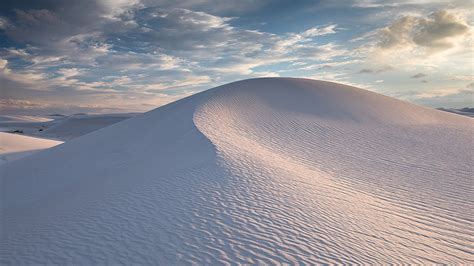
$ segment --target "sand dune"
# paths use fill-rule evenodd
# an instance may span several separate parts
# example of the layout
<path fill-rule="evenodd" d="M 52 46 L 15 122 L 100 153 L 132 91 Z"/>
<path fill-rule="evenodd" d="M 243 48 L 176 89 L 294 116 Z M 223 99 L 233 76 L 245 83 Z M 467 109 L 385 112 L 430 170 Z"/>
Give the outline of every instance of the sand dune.
<path fill-rule="evenodd" d="M 4 131 L 8 132 L 15 131 L 21 131 L 24 135 L 57 140 L 66 141 L 76 138 L 102 128 L 119 122 L 134 116 L 138 113 L 120 113 L 118 114 L 78 114 L 66 116 L 67 115 L 52 115 L 48 118 L 43 117 L 25 116 L 0 116 L 0 131 Z"/>
<path fill-rule="evenodd" d="M 66 117 L 62 119 L 58 120 L 47 127 L 42 134 L 46 136 L 50 136 L 55 137 L 59 139 L 66 140 L 70 140 L 75 138 L 89 133 L 102 128 L 119 122 L 134 116 L 136 113 L 125 113 L 123 114 L 109 114 L 87 115 L 88 114 L 80 115 L 74 115 Z"/>
<path fill-rule="evenodd" d="M 2 180 L 2 233 L 0 245 L 0 264 L 52 263 L 61 264 L 137 264 L 308 263 L 353 263 L 370 264 L 393 263 L 474 263 L 473 246 L 474 239 L 473 202 L 473 119 L 414 105 L 360 89 L 333 83 L 303 79 L 263 78 L 232 83 L 203 92 L 72 140 L 64 144 L 4 165 L 0 169 Z"/>
<path fill-rule="evenodd" d="M 61 144 L 63 142 L 53 140 L 43 139 L 25 136 L 0 132 L 0 164 L 19 159 L 32 154 L 39 151 Z"/>
<path fill-rule="evenodd" d="M 35 116 L 17 115 L 1 115 L 0 118 L 0 123 L 5 122 L 47 122 L 52 120 L 52 118 L 45 117 L 41 116 Z"/>

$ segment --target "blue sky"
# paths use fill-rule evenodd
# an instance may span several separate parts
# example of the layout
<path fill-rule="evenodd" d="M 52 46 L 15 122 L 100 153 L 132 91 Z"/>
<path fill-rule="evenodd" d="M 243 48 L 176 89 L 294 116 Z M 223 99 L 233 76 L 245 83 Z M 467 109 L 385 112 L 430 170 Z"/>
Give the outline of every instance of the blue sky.
<path fill-rule="evenodd" d="M 145 111 L 214 86 L 241 79 L 266 76 L 286 76 L 312 78 L 339 82 L 367 89 L 416 103 L 436 107 L 464 107 L 473 105 L 473 20 L 472 1 L 305 1 L 267 1 L 263 0 L 223 1 L 200 0 L 196 1 L 99 0 L 68 1 L 50 0 L 8 1 L 0 3 L 0 106 L 3 113 L 34 114 L 89 112 L 114 112 Z"/>

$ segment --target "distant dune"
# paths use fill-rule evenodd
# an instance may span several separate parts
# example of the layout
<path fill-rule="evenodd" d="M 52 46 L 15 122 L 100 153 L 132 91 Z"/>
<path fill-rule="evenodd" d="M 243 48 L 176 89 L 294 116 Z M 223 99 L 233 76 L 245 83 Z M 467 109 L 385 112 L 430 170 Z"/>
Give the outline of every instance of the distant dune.
<path fill-rule="evenodd" d="M 453 113 L 470 117 L 474 117 L 474 108 L 465 107 L 465 108 L 458 109 L 448 108 L 439 108 L 439 110 L 440 110 Z"/>
<path fill-rule="evenodd" d="M 0 264 L 210 264 L 342 263 L 347 264 L 430 263 L 474 264 L 473 245 L 474 240 L 473 201 L 473 119 L 411 104 L 364 90 L 334 83 L 304 79 L 278 78 L 263 78 L 235 82 L 200 93 L 79 137 L 63 144 L 1 166 L 2 186 Z"/>
<path fill-rule="evenodd" d="M 137 113 L 120 113 L 118 114 L 86 114 L 62 115 L 56 114 L 52 115 L 48 118 L 29 116 L 0 116 L 0 131 L 9 132 L 19 131 L 24 135 L 64 141 L 70 140 L 124 120 L 137 115 Z"/>
<path fill-rule="evenodd" d="M 26 156 L 30 155 L 38 151 L 52 147 L 60 144 L 63 142 L 53 140 L 43 139 L 25 136 L 0 132 L 0 165 L 7 162 L 22 158 Z"/>
<path fill-rule="evenodd" d="M 0 123 L 5 122 L 47 122 L 52 120 L 52 119 L 45 117 L 34 116 L 18 115 L 1 115 L 0 118 Z"/>

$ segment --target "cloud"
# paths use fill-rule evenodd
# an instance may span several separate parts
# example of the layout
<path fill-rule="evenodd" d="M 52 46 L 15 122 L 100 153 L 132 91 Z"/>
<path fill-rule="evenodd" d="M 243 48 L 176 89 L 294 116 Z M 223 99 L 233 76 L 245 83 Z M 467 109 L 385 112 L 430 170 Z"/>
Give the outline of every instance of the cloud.
<path fill-rule="evenodd" d="M 375 8 L 394 7 L 406 5 L 421 4 L 425 2 L 426 5 L 426 1 L 422 1 L 418 0 L 419 1 L 413 1 L 401 0 L 394 2 L 395 1 L 379 0 L 359 0 L 353 2 L 352 6 L 358 8 Z"/>
<path fill-rule="evenodd" d="M 209 13 L 215 14 L 228 13 L 241 13 L 250 12 L 270 6 L 277 4 L 275 1 L 261 0 L 262 1 L 248 0 L 242 0 L 238 1 L 228 0 L 198 0 L 200 1 L 192 0 L 164 0 L 160 1 L 150 0 L 141 0 L 142 4 L 145 6 L 153 6 L 161 8 L 180 8 L 196 10 L 204 10 Z"/>
<path fill-rule="evenodd" d="M 446 50 L 452 48 L 458 44 L 469 35 L 471 28 L 468 24 L 465 18 L 457 15 L 451 11 L 445 10 L 438 10 L 427 17 L 423 17 L 412 15 L 407 15 L 398 19 L 388 26 L 383 28 L 378 31 L 378 39 L 379 37 L 378 47 L 383 50 L 388 50 L 404 48 L 411 48 L 420 47 L 428 49 L 429 52 L 436 52 Z"/>
<path fill-rule="evenodd" d="M 220 68 L 233 69 L 242 73 L 251 73 L 250 69 L 258 66 L 280 62 L 291 59 L 305 57 L 323 60 L 329 60 L 346 52 L 332 43 L 317 45 L 310 40 L 318 36 L 335 33 L 336 25 L 330 25 L 315 27 L 300 33 L 291 33 L 280 36 L 260 31 L 235 28 L 229 24 L 232 18 L 215 16 L 204 12 L 199 12 L 181 8 L 166 9 L 153 7 L 140 8 L 135 7 L 118 14 L 112 19 L 99 16 L 97 25 L 104 24 L 100 31 L 93 25 L 82 24 L 73 26 L 71 31 L 61 27 L 69 22 L 63 21 L 60 16 L 51 11 L 41 10 L 17 11 L 16 16 L 17 24 L 6 33 L 16 40 L 31 43 L 36 48 L 25 51 L 30 55 L 22 58 L 38 65 L 47 62 L 61 64 L 60 60 L 76 64 L 99 65 L 110 61 L 109 66 L 117 70 L 121 65 L 123 70 L 132 68 L 157 67 L 154 62 L 161 61 L 166 63 L 160 65 L 160 70 L 177 68 L 184 66 L 188 69 L 200 65 L 203 69 L 210 65 L 215 69 Z M 23 21 L 34 21 L 36 26 Z M 33 31 L 38 36 L 31 36 Z M 225 58 L 225 64 L 221 59 Z M 49 24 L 54 24 L 56 28 Z M 125 56 L 127 61 L 123 61 Z"/>
<path fill-rule="evenodd" d="M 413 35 L 413 40 L 417 45 L 438 49 L 444 49 L 453 47 L 455 43 L 454 37 L 465 36 L 469 33 L 469 27 L 465 19 L 456 16 L 456 15 L 445 10 L 441 10 L 432 14 L 430 19 L 421 19 L 418 26 L 419 28 Z"/>
<path fill-rule="evenodd" d="M 8 60 L 4 59 L 1 59 L 0 57 L 0 69 L 3 69 L 1 70 L 5 69 L 8 63 Z"/>
<path fill-rule="evenodd" d="M 407 45 L 411 44 L 411 38 L 410 34 L 416 22 L 416 18 L 411 16 L 407 16 L 399 19 L 387 27 L 383 28 L 379 30 L 379 36 L 380 40 L 378 46 L 382 49 L 389 49 L 394 48 L 400 46 Z"/>
<path fill-rule="evenodd" d="M 39 115 L 64 114 L 87 113 L 122 113 L 134 111 L 126 107 L 124 108 L 110 106 L 96 105 L 83 105 L 67 104 L 55 103 L 51 104 L 47 103 L 38 103 L 30 101 L 25 100 L 5 99 L 0 99 L 0 109 L 2 112 L 2 114 L 9 115 L 32 115 L 30 114 Z M 142 110 L 134 110 L 137 111 L 144 111 Z"/>
<path fill-rule="evenodd" d="M 473 28 L 468 22 L 472 12 L 460 9 L 448 9 L 448 5 L 431 2 L 424 5 L 415 4 L 402 7 L 378 7 L 370 10 L 378 14 L 385 14 L 385 16 L 379 15 L 376 19 L 382 23 L 386 23 L 386 17 L 395 17 L 395 19 L 388 22 L 387 26 L 377 28 L 358 35 L 353 44 L 360 46 L 354 50 L 366 60 L 359 67 L 360 73 L 375 74 L 376 70 L 386 65 L 394 66 L 398 71 L 390 72 L 391 79 L 386 79 L 384 84 L 390 94 L 398 90 L 405 91 L 404 87 L 413 82 L 405 80 L 409 78 L 416 79 L 425 85 L 421 86 L 413 85 L 420 91 L 430 88 L 436 88 L 440 83 L 447 87 L 450 83 L 452 87 L 462 86 L 459 81 L 453 80 L 452 76 L 469 76 L 469 70 L 466 66 L 472 64 L 473 51 L 472 46 Z M 430 73 L 431 77 L 436 77 L 437 82 L 429 82 L 426 73 Z M 415 96 L 412 95 L 403 99 L 415 100 Z M 439 45 L 439 43 L 449 43 L 449 45 Z M 433 43 L 426 42 L 429 38 Z M 407 78 L 406 73 L 411 73 Z M 383 1 L 376 1 L 382 4 Z"/>
<path fill-rule="evenodd" d="M 423 73 L 418 73 L 412 76 L 410 77 L 414 79 L 420 78 L 428 76 L 427 75 Z"/>
<path fill-rule="evenodd" d="M 393 70 L 396 69 L 393 67 L 388 65 L 378 68 L 374 69 L 370 68 L 366 68 L 362 69 L 357 73 L 361 74 L 377 74 Z"/>
<path fill-rule="evenodd" d="M 147 0 L 119 0 L 45 1 L 23 0 L 0 3 L 0 38 L 3 42 L 0 51 L 0 81 L 2 85 L 2 95 L 14 99 L 34 99 L 40 103 L 100 106 L 128 104 L 134 108 L 147 108 L 223 83 L 250 77 L 287 75 L 324 78 L 368 87 L 367 83 L 375 84 L 377 79 L 368 80 L 371 76 L 355 74 L 378 74 L 398 69 L 405 71 L 400 76 L 419 71 L 435 74 L 441 63 L 432 59 L 450 60 L 453 66 L 463 66 L 465 61 L 472 57 L 467 40 L 472 30 L 465 15 L 446 9 L 450 5 L 413 1 L 392 2 L 383 0 L 357 2 L 355 10 L 366 12 L 367 16 L 354 18 L 353 9 L 347 11 L 347 5 L 328 1 L 296 3 L 289 1 L 247 0 L 239 1 L 198 0 L 159 1 Z M 333 11 L 334 8 L 349 12 L 343 17 L 322 15 L 317 21 L 321 24 L 310 25 L 314 19 L 305 18 L 309 10 L 319 12 Z M 296 16 L 301 15 L 295 24 L 285 24 L 289 13 Z M 270 21 L 267 15 L 278 16 L 284 13 L 280 21 Z M 434 12 L 433 5 L 442 9 L 429 15 L 414 12 Z M 453 75 L 467 75 L 453 67 Z M 382 85 L 391 86 L 391 78 L 387 78 Z M 393 71 L 386 76 L 396 76 L 398 71 Z M 394 17 L 395 21 L 387 22 L 387 17 Z M 408 63 L 418 67 L 405 68 Z M 388 54 L 393 60 L 383 60 Z M 355 42 L 354 35 L 362 36 Z M 405 12 L 415 6 L 412 13 Z"/>
<path fill-rule="evenodd" d="M 336 30 L 335 30 L 337 26 L 336 24 L 332 24 L 324 27 L 314 27 L 305 31 L 301 34 L 304 37 L 312 37 L 330 34 L 336 33 Z"/>
<path fill-rule="evenodd" d="M 65 78 L 69 78 L 77 76 L 81 74 L 82 73 L 80 69 L 76 68 L 60 68 L 62 69 L 58 69 L 57 72 L 59 74 L 63 77 Z"/>
<path fill-rule="evenodd" d="M 5 29 L 5 33 L 12 39 L 18 42 L 24 42 L 37 45 L 46 44 L 61 40 L 66 35 L 70 35 L 71 26 L 64 21 L 55 13 L 47 9 L 27 10 L 26 11 L 17 9 L 15 11 L 15 15 L 12 20 Z"/>
<path fill-rule="evenodd" d="M 69 5 L 62 2 L 44 2 L 26 9 L 18 8 L 7 18 L 3 31 L 8 38 L 22 44 L 21 47 L 0 48 L 0 77 L 5 95 L 17 100 L 34 98 L 43 104 L 61 103 L 103 105 L 121 105 L 121 101 L 150 108 L 154 103 L 158 105 L 217 84 L 245 78 L 264 76 L 278 76 L 278 72 L 262 69 L 276 64 L 303 61 L 333 64 L 332 59 L 347 55 L 347 50 L 332 42 L 316 42 L 320 37 L 338 32 L 336 23 L 312 27 L 303 31 L 279 34 L 236 27 L 231 24 L 238 18 L 214 15 L 207 12 L 188 9 L 193 6 L 202 6 L 194 2 L 182 1 L 176 4 L 163 2 L 151 4 L 146 1 L 100 1 L 84 0 L 80 5 L 74 2 Z"/>
<path fill-rule="evenodd" d="M 440 87 L 436 88 L 431 88 L 427 90 L 419 91 L 414 91 L 410 92 L 411 95 L 414 99 L 419 100 L 424 99 L 422 100 L 429 99 L 438 98 L 451 96 L 452 95 L 460 95 L 458 94 L 467 95 L 472 95 L 474 92 L 462 88 L 450 87 Z"/>
<path fill-rule="evenodd" d="M 8 20 L 4 17 L 0 17 L 0 30 L 5 30 L 8 26 Z"/>
<path fill-rule="evenodd" d="M 472 106 L 472 100 L 474 96 L 474 92 L 472 90 L 449 88 L 445 89 L 438 89 L 425 93 L 417 94 L 414 101 L 421 104 L 429 105 L 435 107 L 445 107 L 462 108 L 468 106 Z"/>

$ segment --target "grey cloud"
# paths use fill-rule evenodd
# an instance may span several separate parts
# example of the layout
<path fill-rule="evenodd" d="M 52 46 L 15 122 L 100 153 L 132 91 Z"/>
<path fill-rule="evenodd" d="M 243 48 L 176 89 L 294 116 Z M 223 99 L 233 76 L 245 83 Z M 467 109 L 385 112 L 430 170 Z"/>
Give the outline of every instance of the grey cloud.
<path fill-rule="evenodd" d="M 338 56 L 347 55 L 347 51 L 334 43 L 318 44 L 312 40 L 321 35 L 332 34 L 337 31 L 336 25 L 326 25 L 311 28 L 301 32 L 276 35 L 271 33 L 234 27 L 231 23 L 238 18 L 213 15 L 209 13 L 190 10 L 191 2 L 182 1 L 178 8 L 169 8 L 166 1 L 149 5 L 145 2 L 127 1 L 113 1 L 99 2 L 86 0 L 80 4 L 60 1 L 46 1 L 26 9 L 18 6 L 16 11 L 7 18 L 3 32 L 12 39 L 23 44 L 23 48 L 0 48 L 0 68 L 5 68 L 0 77 L 5 97 L 19 100 L 35 98 L 39 101 L 60 102 L 87 102 L 105 104 L 108 100 L 119 99 L 153 105 L 157 102 L 165 102 L 190 92 L 195 92 L 215 84 L 240 79 L 259 76 L 279 75 L 273 72 L 253 70 L 257 67 L 291 61 L 308 60 L 327 62 Z M 163 101 L 150 101 L 162 97 Z"/>
<path fill-rule="evenodd" d="M 394 70 L 394 67 L 388 65 L 378 68 L 375 69 L 367 68 L 362 69 L 357 73 L 362 74 L 369 74 L 374 73 L 372 74 L 377 74 L 389 71 Z"/>
<path fill-rule="evenodd" d="M 118 36 L 116 32 L 109 33 L 105 33 L 108 37 L 116 39 L 115 45 L 125 47 L 138 47 L 143 51 L 152 51 L 158 49 L 179 50 L 183 51 L 187 50 L 208 49 L 230 49 L 236 44 L 232 40 L 238 39 L 245 41 L 258 39 L 261 35 L 247 31 L 241 31 L 234 29 L 227 23 L 230 19 L 211 15 L 201 12 L 196 12 L 185 9 L 178 9 L 176 8 L 169 10 L 153 8 L 146 8 L 146 9 L 135 11 L 133 20 L 136 24 L 135 29 L 129 30 L 126 35 L 119 32 Z M 122 24 L 129 21 L 122 22 Z"/>
<path fill-rule="evenodd" d="M 272 1 L 266 0 L 254 1 L 256 0 L 242 0 L 238 1 L 230 0 L 201 0 L 197 1 L 193 0 L 163 0 L 159 1 L 151 0 L 142 0 L 141 3 L 145 6 L 151 7 L 166 8 L 175 8 L 175 7 L 194 10 L 203 11 L 207 13 L 216 14 L 229 13 L 238 14 L 238 13 L 254 11 L 256 10 L 272 4 Z M 273 5 L 275 2 L 273 0 Z"/>
<path fill-rule="evenodd" d="M 264 0 L 256 3 L 252 0 L 235 3 L 231 1 L 138 1 L 134 0 L 122 1 L 100 1 L 86 0 L 79 2 L 67 2 L 51 0 L 40 3 L 28 1 L 28 4 L 12 4 L 17 7 L 5 32 L 10 38 L 28 45 L 22 58 L 39 67 L 52 67 L 54 63 L 62 67 L 67 64 L 77 67 L 101 67 L 103 62 L 114 62 L 108 65 L 116 69 L 120 67 L 138 66 L 159 67 L 164 65 L 154 63 L 156 55 L 165 55 L 184 59 L 179 63 L 187 69 L 198 66 L 231 67 L 234 63 L 238 69 L 243 64 L 252 67 L 285 60 L 296 57 L 306 57 L 327 61 L 346 52 L 332 44 L 318 45 L 302 42 L 310 38 L 336 32 L 336 25 L 326 25 L 312 28 L 302 33 L 279 36 L 270 33 L 236 28 L 230 24 L 233 18 L 218 16 L 203 12 L 193 11 L 185 8 L 194 8 L 201 9 L 213 6 L 221 10 L 242 7 L 257 8 L 267 4 Z M 143 61 L 139 64 L 133 62 L 132 55 L 125 59 L 118 54 L 133 53 Z M 224 63 L 219 59 L 224 57 L 229 59 Z M 22 10 L 21 6 L 30 6 L 31 8 Z M 43 59 L 48 59 L 48 65 Z"/>
<path fill-rule="evenodd" d="M 379 34 L 381 39 L 378 45 L 384 49 L 389 49 L 401 45 L 406 44 L 411 39 L 410 35 L 411 31 L 414 26 L 416 22 L 416 18 L 410 16 L 406 16 L 396 21 L 389 26 L 379 30 Z"/>
<path fill-rule="evenodd" d="M 0 16 L 0 30 L 6 30 L 9 25 L 9 22 L 7 18 L 3 17 Z"/>
<path fill-rule="evenodd" d="M 363 69 L 358 72 L 362 74 L 367 73 L 372 73 L 375 71 L 371 69 Z"/>
<path fill-rule="evenodd" d="M 453 46 L 452 42 L 446 39 L 448 38 L 467 34 L 469 30 L 469 27 L 466 22 L 455 16 L 455 15 L 444 10 L 442 10 L 432 14 L 431 18 L 425 19 L 421 19 L 419 22 L 419 29 L 414 33 L 413 37 L 413 41 L 420 46 L 424 46 L 436 48 L 449 48 Z"/>
<path fill-rule="evenodd" d="M 17 41 L 28 43 L 34 45 L 50 45 L 67 37 L 82 34 L 86 34 L 101 29 L 117 8 L 102 4 L 106 2 L 91 0 L 84 0 L 82 1 L 18 1 L 26 3 L 17 7 L 14 2 L 10 8 L 14 10 L 13 14 L 9 15 L 9 22 L 5 30 L 6 35 Z M 27 8 L 20 8 L 23 6 Z"/>
<path fill-rule="evenodd" d="M 427 75 L 423 73 L 418 73 L 410 77 L 415 79 L 420 78 L 428 76 Z"/>
<path fill-rule="evenodd" d="M 15 17 L 13 22 L 8 24 L 8 25 L 5 29 L 6 34 L 11 38 L 19 42 L 23 42 L 35 44 L 45 44 L 44 41 L 51 42 L 58 41 L 67 31 L 65 23 L 53 12 L 46 9 L 41 9 L 39 10 L 30 10 L 26 11 L 20 10 L 15 10 Z"/>

